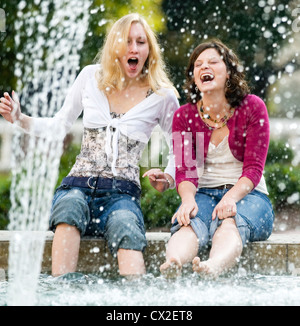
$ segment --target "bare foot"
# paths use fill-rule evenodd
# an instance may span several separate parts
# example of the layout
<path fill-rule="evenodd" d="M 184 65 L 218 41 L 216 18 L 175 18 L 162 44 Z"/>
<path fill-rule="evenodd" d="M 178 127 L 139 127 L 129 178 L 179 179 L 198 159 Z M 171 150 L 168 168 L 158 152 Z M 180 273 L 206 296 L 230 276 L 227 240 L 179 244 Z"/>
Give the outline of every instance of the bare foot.
<path fill-rule="evenodd" d="M 219 270 L 213 267 L 209 262 L 210 261 L 205 261 L 201 262 L 199 257 L 195 257 L 192 262 L 193 266 L 193 271 L 203 275 L 204 276 L 211 278 L 215 278 L 219 276 Z"/>
<path fill-rule="evenodd" d="M 181 274 L 182 266 L 180 261 L 175 258 L 171 258 L 171 259 L 167 261 L 159 267 L 162 274 L 163 275 L 167 278 L 171 279 L 179 277 Z"/>

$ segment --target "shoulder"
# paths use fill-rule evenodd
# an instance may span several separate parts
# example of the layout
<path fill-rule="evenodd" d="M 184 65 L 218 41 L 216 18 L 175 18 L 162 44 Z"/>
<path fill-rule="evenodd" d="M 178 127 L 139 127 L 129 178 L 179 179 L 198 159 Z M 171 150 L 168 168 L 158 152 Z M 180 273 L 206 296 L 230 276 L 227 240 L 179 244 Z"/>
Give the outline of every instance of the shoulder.
<path fill-rule="evenodd" d="M 96 78 L 97 80 L 97 73 L 99 72 L 100 66 L 99 64 L 95 64 L 91 65 L 88 65 L 83 68 L 79 73 L 77 77 L 78 80 L 84 81 L 91 78 Z"/>
<path fill-rule="evenodd" d="M 176 95 L 173 89 L 169 88 L 162 88 L 157 91 L 155 91 L 150 97 L 151 104 L 156 106 L 160 113 L 160 115 L 163 114 L 161 115 L 169 114 L 171 111 L 172 116 L 177 109 L 178 109 L 179 105 L 179 103 Z"/>
<path fill-rule="evenodd" d="M 199 123 L 198 112 L 196 106 L 190 103 L 188 103 L 181 106 L 175 111 L 173 119 L 173 130 L 197 130 L 199 127 Z"/>
<path fill-rule="evenodd" d="M 239 107 L 241 108 L 253 110 L 258 109 L 266 108 L 265 102 L 259 97 L 253 94 L 249 94 L 244 98 Z"/>
<path fill-rule="evenodd" d="M 177 118 L 182 118 L 186 119 L 188 117 L 198 113 L 195 105 L 194 105 L 190 103 L 187 103 L 181 106 L 176 110 L 175 114 Z"/>
<path fill-rule="evenodd" d="M 240 116 L 251 117 L 257 117 L 267 116 L 268 114 L 267 108 L 265 102 L 259 97 L 253 94 L 248 94 L 243 100 L 240 105 L 237 109 L 237 111 L 241 113 Z"/>
<path fill-rule="evenodd" d="M 266 122 L 268 123 L 269 120 L 267 108 L 263 100 L 259 97 L 255 95 L 251 94 L 246 96 L 239 107 L 237 111 L 238 111 L 236 117 L 238 116 L 240 118 L 236 120 L 235 121 L 240 124 L 251 125 L 260 125 L 265 126 L 266 124 L 262 122 Z"/>
<path fill-rule="evenodd" d="M 100 69 L 100 65 L 98 64 L 91 64 L 86 66 L 80 71 L 79 75 L 90 77 L 95 76 L 95 73 L 99 71 Z"/>
<path fill-rule="evenodd" d="M 166 88 L 166 87 L 164 88 L 160 88 L 159 90 L 155 91 L 155 95 L 156 93 L 159 97 L 160 95 L 162 99 L 164 99 L 172 101 L 178 102 L 177 95 L 176 97 L 175 90 L 171 88 Z"/>
<path fill-rule="evenodd" d="M 84 88 L 91 82 L 93 83 L 98 80 L 97 76 L 98 76 L 100 65 L 96 64 L 92 64 L 94 65 L 88 65 L 83 68 L 79 73 L 76 78 L 75 83 L 77 85 L 80 87 Z"/>

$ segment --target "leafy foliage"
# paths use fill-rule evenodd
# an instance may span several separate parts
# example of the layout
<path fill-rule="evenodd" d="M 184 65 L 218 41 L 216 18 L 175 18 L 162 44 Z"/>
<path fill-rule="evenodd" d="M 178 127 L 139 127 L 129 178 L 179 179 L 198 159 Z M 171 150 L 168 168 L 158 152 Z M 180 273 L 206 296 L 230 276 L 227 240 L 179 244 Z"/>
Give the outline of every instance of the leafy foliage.
<path fill-rule="evenodd" d="M 288 147 L 285 142 L 281 141 L 277 142 L 271 140 L 265 169 L 265 177 L 270 195 L 269 196 L 274 206 L 275 210 L 280 210 L 289 205 L 300 205 L 300 181 L 299 177 L 300 173 L 300 167 L 298 166 L 294 167 L 291 163 L 294 157 L 294 153 L 291 148 Z"/>
<path fill-rule="evenodd" d="M 245 1 L 216 0 L 212 1 L 204 0 L 188 0 L 182 1 L 164 0 L 162 5 L 167 19 L 167 25 L 168 31 L 161 36 L 162 43 L 165 47 L 165 55 L 168 59 L 172 74 L 178 87 L 182 85 L 184 78 L 184 71 L 191 53 L 198 44 L 212 38 L 218 38 L 237 53 L 242 62 L 254 94 L 266 99 L 266 92 L 269 85 L 269 76 L 283 72 L 287 62 L 281 66 L 278 61 L 278 51 L 288 40 L 291 35 L 290 21 L 293 3 L 292 1 L 273 1 L 277 4 L 272 6 L 266 1 L 249 0 Z"/>
<path fill-rule="evenodd" d="M 8 224 L 9 220 L 8 216 L 10 205 L 10 178 L 6 176 L 0 176 L 0 199 L 1 197 L 0 204 L 0 230 L 5 229 Z"/>

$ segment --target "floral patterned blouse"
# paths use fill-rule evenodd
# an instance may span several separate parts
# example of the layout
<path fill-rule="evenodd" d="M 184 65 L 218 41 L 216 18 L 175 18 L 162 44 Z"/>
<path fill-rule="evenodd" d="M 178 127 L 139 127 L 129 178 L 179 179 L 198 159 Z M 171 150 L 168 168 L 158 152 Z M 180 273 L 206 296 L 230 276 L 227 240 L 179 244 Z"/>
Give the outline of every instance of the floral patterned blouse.
<path fill-rule="evenodd" d="M 84 128 L 83 137 L 80 154 L 78 155 L 75 163 L 68 176 L 81 177 L 99 176 L 105 178 L 110 178 L 114 177 L 111 169 L 112 153 L 108 156 L 105 151 L 106 133 L 106 127 L 94 129 L 92 128 Z M 132 139 L 121 133 L 119 138 L 118 147 L 118 158 L 116 164 L 116 169 L 118 173 L 118 178 L 123 179 L 130 180 L 139 186 L 140 186 L 139 175 L 139 167 L 138 163 L 144 150 L 145 144 L 142 142 Z M 111 117 L 119 119 L 123 114 L 118 114 L 114 112 L 111 112 Z M 110 127 L 112 132 L 111 137 L 113 138 L 114 127 Z"/>

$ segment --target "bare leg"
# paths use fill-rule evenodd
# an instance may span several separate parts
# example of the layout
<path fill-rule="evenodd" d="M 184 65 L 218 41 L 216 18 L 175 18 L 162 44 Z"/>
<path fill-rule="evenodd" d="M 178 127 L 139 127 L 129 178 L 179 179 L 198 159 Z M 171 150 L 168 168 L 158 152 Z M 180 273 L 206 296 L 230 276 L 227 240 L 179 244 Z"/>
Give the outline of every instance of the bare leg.
<path fill-rule="evenodd" d="M 240 236 L 234 218 L 228 218 L 223 221 L 221 225 L 217 230 L 212 240 L 212 246 L 209 257 L 207 261 L 200 262 L 199 256 L 193 259 L 193 270 L 196 272 L 205 274 L 216 277 L 224 271 L 229 269 L 235 265 L 242 252 L 242 241 Z"/>
<path fill-rule="evenodd" d="M 160 270 L 162 274 L 166 275 L 167 277 L 171 277 L 178 276 L 181 272 L 182 265 L 192 261 L 193 258 L 197 255 L 198 249 L 198 240 L 196 235 L 191 226 L 184 226 L 171 237 L 168 243 L 166 253 L 166 262 L 160 266 Z"/>
<path fill-rule="evenodd" d="M 119 249 L 117 253 L 117 255 L 119 270 L 120 275 L 125 276 L 131 278 L 131 277 L 135 277 L 143 275 L 146 272 L 144 262 L 143 255 L 141 251 L 132 250 L 124 249 Z"/>
<path fill-rule="evenodd" d="M 57 226 L 54 236 L 52 247 L 52 276 L 58 276 L 67 273 L 76 271 L 80 245 L 80 233 L 76 227 L 63 223 L 62 223 Z"/>

